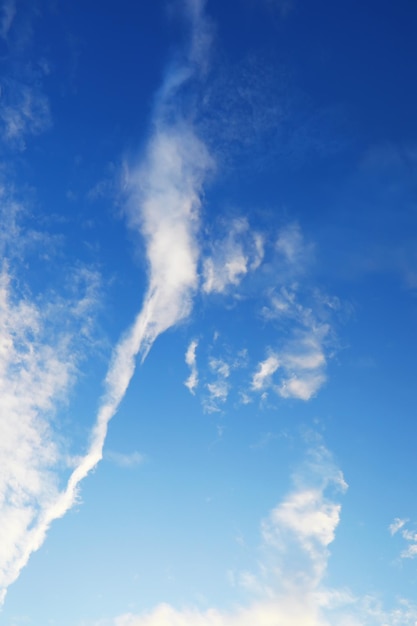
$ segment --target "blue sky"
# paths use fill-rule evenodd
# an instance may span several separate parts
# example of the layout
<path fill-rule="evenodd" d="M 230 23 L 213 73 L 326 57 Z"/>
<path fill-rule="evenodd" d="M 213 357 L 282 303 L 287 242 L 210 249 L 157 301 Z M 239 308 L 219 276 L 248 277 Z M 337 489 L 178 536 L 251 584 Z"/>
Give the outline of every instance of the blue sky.
<path fill-rule="evenodd" d="M 416 626 L 417 528 L 415 439 L 417 239 L 417 92 L 415 85 L 417 7 L 414 2 L 263 0 L 86 1 L 82 4 L 53 1 L 5 0 L 0 5 L 0 250 L 0 620 L 9 626 Z"/>

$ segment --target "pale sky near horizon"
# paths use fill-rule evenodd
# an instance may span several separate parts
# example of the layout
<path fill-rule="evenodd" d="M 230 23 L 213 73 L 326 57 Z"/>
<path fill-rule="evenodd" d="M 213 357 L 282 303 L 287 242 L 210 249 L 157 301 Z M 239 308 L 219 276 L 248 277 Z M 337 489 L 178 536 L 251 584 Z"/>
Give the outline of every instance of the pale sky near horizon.
<path fill-rule="evenodd" d="M 2 0 L 0 10 L 0 624 L 12 626 L 417 626 L 416 382 L 417 378 L 417 89 L 415 85 L 417 6 L 413 0 L 315 0 L 179 0 L 127 1 Z"/>

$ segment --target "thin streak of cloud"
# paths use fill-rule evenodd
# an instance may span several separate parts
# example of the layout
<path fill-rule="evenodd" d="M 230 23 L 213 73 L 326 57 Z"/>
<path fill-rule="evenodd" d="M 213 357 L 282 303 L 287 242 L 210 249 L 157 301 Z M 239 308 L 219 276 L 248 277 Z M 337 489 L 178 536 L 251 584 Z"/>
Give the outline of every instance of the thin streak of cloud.
<path fill-rule="evenodd" d="M 158 335 L 187 317 L 191 309 L 193 295 L 198 285 L 197 267 L 199 254 L 197 241 L 202 185 L 213 163 L 204 145 L 196 135 L 191 124 L 176 111 L 180 88 L 190 75 L 192 67 L 172 69 L 167 77 L 156 104 L 152 135 L 143 159 L 138 166 L 127 167 L 124 188 L 129 226 L 141 233 L 145 241 L 149 274 L 149 283 L 142 307 L 133 324 L 116 347 L 105 381 L 105 391 L 91 435 L 88 451 L 72 472 L 65 489 L 50 499 L 42 511 L 35 525 L 28 530 L 27 521 L 18 551 L 3 577 L 0 601 L 4 600 L 7 587 L 16 579 L 32 553 L 40 548 L 53 521 L 63 516 L 76 502 L 80 483 L 101 460 L 109 422 L 119 408 L 135 370 L 135 359 L 139 354 L 143 362 Z M 191 2 L 193 29 L 203 28 L 202 3 Z"/>

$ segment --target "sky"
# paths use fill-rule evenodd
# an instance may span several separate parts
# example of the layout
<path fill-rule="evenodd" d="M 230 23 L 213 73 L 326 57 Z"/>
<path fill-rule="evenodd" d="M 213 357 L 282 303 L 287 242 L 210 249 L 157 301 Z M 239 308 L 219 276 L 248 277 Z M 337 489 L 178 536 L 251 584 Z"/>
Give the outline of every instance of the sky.
<path fill-rule="evenodd" d="M 179 0 L 127 1 L 1 0 L 0 15 L 0 624 L 17 626 L 417 626 L 417 522 L 415 394 L 417 375 L 417 90 L 415 85 L 417 8 L 414 0 L 315 0 Z"/>

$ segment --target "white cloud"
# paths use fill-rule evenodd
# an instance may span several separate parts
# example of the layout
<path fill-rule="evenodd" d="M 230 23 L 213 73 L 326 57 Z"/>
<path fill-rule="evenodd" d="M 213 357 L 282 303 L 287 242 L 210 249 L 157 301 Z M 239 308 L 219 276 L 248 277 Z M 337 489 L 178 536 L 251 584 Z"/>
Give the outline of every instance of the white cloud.
<path fill-rule="evenodd" d="M 341 472 L 334 463 L 330 454 L 319 441 L 316 447 L 312 449 L 306 462 L 294 476 L 294 487 L 261 525 L 263 542 L 257 572 L 252 571 L 240 572 L 229 571 L 228 576 L 232 586 L 241 585 L 252 598 L 244 605 L 235 605 L 228 609 L 211 608 L 203 610 L 192 606 L 180 608 L 164 603 L 145 613 L 138 615 L 129 613 L 105 622 L 106 626 L 365 626 L 415 626 L 417 618 L 417 606 L 402 598 L 391 609 L 385 609 L 374 595 L 355 596 L 348 588 L 341 589 L 329 588 L 325 583 L 327 565 L 341 513 L 341 507 L 335 494 L 344 492 L 347 487 Z"/>
<path fill-rule="evenodd" d="M 417 531 L 410 530 L 406 527 L 409 522 L 408 519 L 395 518 L 393 522 L 389 527 L 390 535 L 394 535 L 400 531 L 401 536 L 407 543 L 407 547 L 400 554 L 401 558 L 412 559 L 417 557 Z"/>
<path fill-rule="evenodd" d="M 284 566 L 286 573 L 286 585 L 301 584 L 312 590 L 318 586 L 325 571 L 329 554 L 328 547 L 335 539 L 335 532 L 340 520 L 341 505 L 325 495 L 331 487 L 343 493 L 347 487 L 341 472 L 334 464 L 330 454 L 324 446 L 319 445 L 310 452 L 310 457 L 301 469 L 294 476 L 295 489 L 274 509 L 262 526 L 263 536 L 266 545 L 275 548 L 282 559 L 279 565 L 280 571 Z"/>
<path fill-rule="evenodd" d="M 389 530 L 391 534 L 392 535 L 396 534 L 400 529 L 404 527 L 404 525 L 410 520 L 406 519 L 396 518 L 395 519 L 391 525 L 389 526 Z"/>
<path fill-rule="evenodd" d="M 4 568 L 1 574 L 2 600 L 8 585 L 15 580 L 33 552 L 40 548 L 53 521 L 63 516 L 75 504 L 80 483 L 101 460 L 109 422 L 116 412 L 134 373 L 136 356 L 140 353 L 143 361 L 158 334 L 184 319 L 191 310 L 193 294 L 198 284 L 197 266 L 199 254 L 197 239 L 201 191 L 204 180 L 213 163 L 204 145 L 196 135 L 191 123 L 181 117 L 180 90 L 183 84 L 192 73 L 193 67 L 175 68 L 168 74 L 156 104 L 153 122 L 153 131 L 143 158 L 139 164 L 127 167 L 124 188 L 129 226 L 144 238 L 149 272 L 149 282 L 143 305 L 133 324 L 116 347 L 105 381 L 105 391 L 91 435 L 88 451 L 78 462 L 71 475 L 64 490 L 57 491 L 48 470 L 56 452 L 53 445 L 49 446 L 47 426 L 41 419 L 35 432 L 28 423 L 27 435 L 31 439 L 30 450 L 39 449 L 39 461 L 35 460 L 35 475 L 24 473 L 28 491 L 23 493 L 23 504 L 16 519 L 13 509 L 6 508 L 7 518 L 4 527 L 19 535 L 19 543 L 7 540 L 4 544 Z M 42 361 L 36 361 L 32 376 L 29 380 L 32 397 L 30 406 L 44 410 L 51 408 L 50 398 L 68 386 L 72 362 L 70 358 L 60 358 L 61 350 L 55 350 L 47 344 L 40 353 Z M 31 310 L 22 306 L 18 320 L 22 319 L 23 329 L 26 316 L 32 316 L 29 326 L 30 332 L 36 333 L 38 320 Z M 32 517 L 32 501 L 40 488 L 43 506 L 34 525 Z M 8 355 L 12 349 L 14 337 L 5 337 L 1 350 Z M 197 17 L 193 14 L 194 29 L 203 27 L 203 16 L 197 11 Z M 31 119 L 30 97 L 24 108 L 24 119 Z M 10 397 L 11 409 L 20 401 L 21 391 Z M 12 476 L 6 475 L 5 483 L 13 485 Z M 22 369 L 23 382 L 27 382 L 27 373 Z M 14 445 L 15 439 L 13 433 L 10 437 L 10 446 Z M 203 7 L 197 1 L 192 7 Z M 24 455 L 26 448 L 24 444 L 20 453 Z M 10 545 L 17 547 L 11 554 Z M 28 358 L 38 358 L 30 352 Z"/>
<path fill-rule="evenodd" d="M 197 340 L 192 340 L 190 343 L 185 356 L 185 360 L 191 371 L 189 376 L 184 384 L 189 390 L 193 395 L 195 392 L 195 390 L 198 385 L 198 371 L 196 361 L 196 352 L 198 345 Z"/>
<path fill-rule="evenodd" d="M 293 338 L 285 343 L 281 349 L 271 353 L 265 360 L 260 362 L 252 378 L 251 388 L 255 391 L 264 391 L 270 388 L 284 398 L 295 398 L 307 401 L 317 393 L 326 380 L 325 370 L 326 360 L 323 344 L 329 331 L 328 325 L 319 323 L 303 329 L 296 328 L 293 332 Z M 274 377 L 275 372 L 279 373 Z"/>
<path fill-rule="evenodd" d="M 0 526 L 2 530 L 0 538 L 0 605 L 4 599 L 7 587 L 15 580 L 36 545 L 35 537 L 44 517 L 59 496 L 59 476 L 66 457 L 60 439 L 54 431 L 52 418 L 58 405 L 66 399 L 76 373 L 81 341 L 88 336 L 92 310 L 96 302 L 93 295 L 95 276 L 74 276 L 74 297 L 66 301 L 65 310 L 60 299 L 44 301 L 39 305 L 15 293 L 15 286 L 7 269 L 4 265 L 0 275 L 0 455 L 2 462 L 0 473 Z M 80 289 L 75 287 L 86 280 L 85 295 L 80 295 Z"/>
<path fill-rule="evenodd" d="M 209 361 L 209 367 L 211 371 L 216 377 L 214 381 L 206 384 L 206 388 L 209 392 L 208 397 L 205 398 L 203 404 L 206 411 L 210 413 L 220 411 L 220 404 L 224 404 L 228 397 L 230 389 L 230 384 L 228 380 L 230 376 L 231 366 L 222 359 L 211 358 Z"/>
<path fill-rule="evenodd" d="M 264 252 L 263 239 L 261 234 L 250 230 L 248 222 L 244 217 L 233 221 L 228 227 L 228 235 L 213 245 L 211 257 L 204 259 L 203 265 L 203 283 L 202 288 L 205 293 L 224 293 L 232 286 L 237 287 L 248 271 L 255 271 L 262 262 Z"/>
<path fill-rule="evenodd" d="M 265 388 L 265 386 L 269 386 L 271 379 L 272 375 L 276 372 L 280 365 L 280 361 L 278 359 L 276 355 L 271 355 L 258 365 L 258 369 L 253 376 L 252 381 L 252 389 L 259 391 Z"/>
<path fill-rule="evenodd" d="M 330 626 L 336 623 L 326 618 L 326 612 L 352 601 L 351 595 L 346 592 L 327 589 L 321 586 L 328 555 L 328 546 L 332 542 L 339 519 L 340 505 L 325 496 L 328 488 L 346 488 L 340 472 L 334 465 L 329 454 L 322 446 L 312 454 L 312 460 L 294 477 L 295 487 L 271 513 L 262 525 L 263 546 L 261 551 L 262 555 L 258 572 L 229 573 L 229 578 L 245 588 L 252 595 L 257 598 L 246 606 L 236 606 L 230 610 L 209 609 L 204 611 L 193 608 L 178 609 L 165 603 L 146 614 L 140 615 L 129 614 L 115 618 L 113 626 L 316 626 Z"/>

